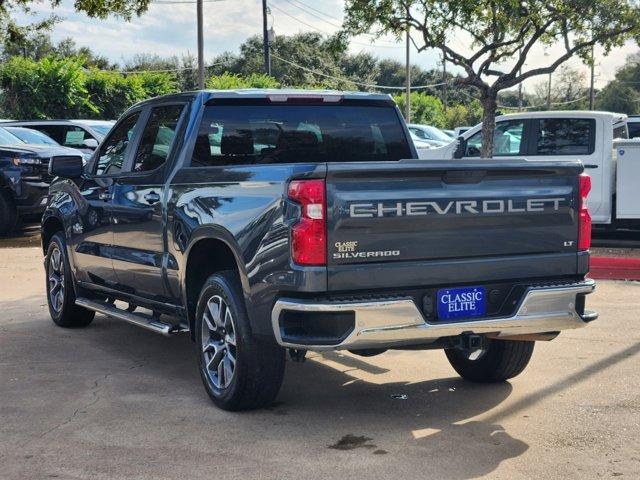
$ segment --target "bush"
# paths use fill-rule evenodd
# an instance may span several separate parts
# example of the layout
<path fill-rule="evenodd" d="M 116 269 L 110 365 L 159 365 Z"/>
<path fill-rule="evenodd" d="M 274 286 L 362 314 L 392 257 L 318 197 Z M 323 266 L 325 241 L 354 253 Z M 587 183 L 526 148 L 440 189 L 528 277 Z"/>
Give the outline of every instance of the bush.
<path fill-rule="evenodd" d="M 127 75 L 114 71 L 106 71 L 95 69 L 85 70 L 84 65 L 85 59 L 81 57 L 59 58 L 47 58 L 37 61 L 21 57 L 13 57 L 0 68 L 0 85 L 3 91 L 2 101 L 2 115 L 11 118 L 36 119 L 45 118 L 68 118 L 89 117 L 114 119 L 133 104 L 148 98 L 178 91 L 175 75 L 163 72 L 143 72 Z"/>
<path fill-rule="evenodd" d="M 3 115 L 13 118 L 35 119 L 48 118 L 69 118 L 82 116 L 86 112 L 99 113 L 95 106 L 91 103 L 86 84 L 87 76 L 83 68 L 82 59 L 76 58 L 59 59 L 55 58 L 47 58 L 37 61 L 21 57 L 13 57 L 0 68 L 0 82 L 3 92 Z"/>
<path fill-rule="evenodd" d="M 279 84 L 274 78 L 263 74 L 258 74 L 254 73 L 244 77 L 238 75 L 225 72 L 223 74 L 209 77 L 206 82 L 206 87 L 210 89 L 215 89 L 224 90 L 242 88 L 278 88 Z"/>
<path fill-rule="evenodd" d="M 430 95 L 417 92 L 412 92 L 410 96 L 411 110 L 411 123 L 426 124 L 441 128 L 445 127 L 445 123 L 444 107 L 440 99 Z M 404 115 L 405 109 L 405 95 L 399 94 L 393 97 Z"/>
<path fill-rule="evenodd" d="M 116 72 L 104 71 L 93 69 L 88 73 L 87 88 L 91 101 L 95 107 L 100 118 L 116 119 L 128 108 L 138 102 L 148 98 L 175 92 L 177 88 L 175 79 L 172 75 L 161 72 L 144 72 L 132 74 L 126 76 Z M 87 115 L 92 116 L 92 112 L 87 112 Z"/>

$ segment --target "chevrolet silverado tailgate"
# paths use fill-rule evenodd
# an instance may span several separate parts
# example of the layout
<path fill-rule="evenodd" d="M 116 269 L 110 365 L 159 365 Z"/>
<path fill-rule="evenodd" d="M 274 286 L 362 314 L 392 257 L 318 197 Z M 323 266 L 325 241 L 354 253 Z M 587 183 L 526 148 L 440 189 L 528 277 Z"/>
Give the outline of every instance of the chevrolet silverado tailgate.
<path fill-rule="evenodd" d="M 577 250 L 578 230 L 578 178 L 583 168 L 579 161 L 501 161 L 487 160 L 432 162 L 404 160 L 397 162 L 355 163 L 329 163 L 327 174 L 328 287 L 331 291 L 356 287 L 361 290 L 393 286 L 402 287 L 527 278 L 544 278 L 574 275 L 587 267 L 581 264 Z"/>

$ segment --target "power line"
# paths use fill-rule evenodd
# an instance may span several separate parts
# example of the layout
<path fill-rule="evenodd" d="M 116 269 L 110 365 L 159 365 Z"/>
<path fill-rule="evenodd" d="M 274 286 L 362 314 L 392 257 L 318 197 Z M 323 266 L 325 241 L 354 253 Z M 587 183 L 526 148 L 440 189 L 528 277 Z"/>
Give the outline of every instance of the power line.
<path fill-rule="evenodd" d="M 307 14 L 315 18 L 332 26 L 337 28 L 341 28 L 343 26 L 335 23 L 325 19 L 301 6 L 302 5 L 306 6 L 306 5 L 301 2 L 299 3 L 302 4 L 298 6 L 298 2 L 293 3 L 295 2 L 292 0 L 285 0 L 286 2 L 295 7 L 301 10 Z M 334 17 L 329 17 L 332 18 Z"/>
<path fill-rule="evenodd" d="M 303 2 L 299 0 L 292 0 L 300 4 L 303 5 L 309 9 L 315 11 L 315 12 L 328 18 L 336 20 L 341 22 L 342 20 L 327 14 L 319 10 L 314 7 Z M 287 0 L 287 1 L 291 1 L 291 0 Z"/>
<path fill-rule="evenodd" d="M 328 15 L 323 13 L 318 10 L 299 0 L 283 0 L 291 5 L 303 11 L 304 13 L 330 25 L 335 28 L 342 28 L 342 24 L 342 20 Z M 322 18 L 308 9 L 310 9 L 337 21 L 341 23 L 339 24 L 326 20 Z M 378 43 L 377 42 L 376 46 L 387 46 L 391 48 L 399 48 L 399 46 L 395 44 L 388 42 Z M 376 39 L 378 38 L 374 35 L 366 33 L 362 33 L 362 35 Z"/>
<path fill-rule="evenodd" d="M 270 7 L 275 9 L 281 13 L 302 24 L 325 35 L 330 35 L 329 33 L 311 24 L 306 22 L 291 14 L 276 5 L 271 4 Z M 393 48 L 402 48 L 402 45 L 380 45 L 368 44 L 351 40 L 351 43 L 367 47 Z"/>
<path fill-rule="evenodd" d="M 387 86 L 372 84 L 368 84 L 351 80 L 347 78 L 334 76 L 332 75 L 323 73 L 318 71 L 298 64 L 285 59 L 273 53 L 272 52 L 271 56 L 285 63 L 311 73 L 331 79 L 350 83 L 367 88 L 387 90 L 404 90 L 406 87 Z M 438 84 L 412 86 L 411 89 L 413 90 L 431 88 L 437 87 L 442 85 L 447 82 L 437 83 Z"/>

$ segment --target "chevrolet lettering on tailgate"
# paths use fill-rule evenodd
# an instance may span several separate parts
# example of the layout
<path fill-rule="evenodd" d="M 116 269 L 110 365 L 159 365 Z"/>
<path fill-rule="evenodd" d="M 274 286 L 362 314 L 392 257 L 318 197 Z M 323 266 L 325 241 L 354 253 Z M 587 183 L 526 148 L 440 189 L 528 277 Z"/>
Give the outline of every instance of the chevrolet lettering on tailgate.
<path fill-rule="evenodd" d="M 479 201 L 473 200 L 431 201 L 386 202 L 370 203 L 353 203 L 349 205 L 349 215 L 353 218 L 366 218 L 392 216 L 421 216 L 434 214 L 438 215 L 485 214 L 533 212 L 555 211 L 559 210 L 561 204 L 565 199 L 560 197 L 552 198 L 531 198 L 523 200 L 516 200 L 492 199 Z"/>

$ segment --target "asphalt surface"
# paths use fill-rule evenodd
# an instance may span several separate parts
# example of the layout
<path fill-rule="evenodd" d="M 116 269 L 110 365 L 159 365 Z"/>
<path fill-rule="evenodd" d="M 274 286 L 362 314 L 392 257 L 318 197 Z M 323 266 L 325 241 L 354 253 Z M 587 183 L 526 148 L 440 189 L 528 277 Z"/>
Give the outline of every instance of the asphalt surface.
<path fill-rule="evenodd" d="M 0 248 L 0 479 L 188 479 L 211 478 L 238 479 L 425 479 L 640 478 L 640 284 L 602 281 L 587 303 L 602 314 L 599 320 L 584 329 L 565 332 L 555 341 L 538 343 L 529 367 L 511 382 L 497 385 L 473 385 L 459 379 L 440 351 L 390 352 L 369 359 L 346 354 L 313 355 L 303 364 L 288 362 L 284 385 L 275 405 L 265 410 L 232 414 L 216 409 L 207 398 L 197 373 L 193 346 L 187 336 L 165 338 L 100 315 L 87 329 L 65 330 L 52 325 L 46 307 L 41 251 L 36 247 Z"/>

